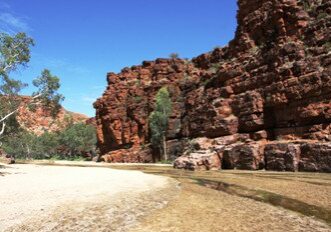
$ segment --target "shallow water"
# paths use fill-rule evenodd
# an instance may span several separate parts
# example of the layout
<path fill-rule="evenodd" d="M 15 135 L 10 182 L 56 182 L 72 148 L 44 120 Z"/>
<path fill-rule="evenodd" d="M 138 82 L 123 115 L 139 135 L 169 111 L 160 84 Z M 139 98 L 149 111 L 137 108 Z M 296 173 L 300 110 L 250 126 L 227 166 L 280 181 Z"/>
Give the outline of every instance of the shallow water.
<path fill-rule="evenodd" d="M 290 210 L 300 213 L 307 216 L 312 216 L 325 221 L 326 222 L 331 225 L 331 210 L 316 206 L 307 204 L 308 203 L 303 202 L 270 192 L 261 190 L 254 190 L 242 187 L 237 185 L 233 185 L 226 183 L 218 181 L 214 181 L 202 179 L 196 179 L 198 184 L 216 190 L 225 192 L 229 194 L 252 199 L 258 201 L 270 204 L 275 206 L 279 206 L 284 208 Z"/>
<path fill-rule="evenodd" d="M 259 189 L 255 189 L 253 185 L 250 188 L 243 186 L 222 181 L 225 175 L 232 175 L 237 176 L 252 177 L 265 180 L 266 181 L 275 181 L 280 180 L 290 182 L 296 182 L 296 184 L 302 183 L 312 185 L 310 190 L 314 191 L 314 185 L 318 185 L 324 187 L 331 187 L 331 175 L 323 173 L 299 173 L 285 172 L 279 173 L 260 171 L 255 172 L 235 171 L 228 171 L 224 172 L 220 171 L 208 172 L 196 172 L 179 170 L 166 168 L 146 167 L 138 167 L 132 166 L 127 169 L 137 169 L 147 173 L 149 173 L 168 176 L 174 178 L 188 178 L 194 180 L 196 184 L 233 195 L 246 198 L 280 207 L 308 216 L 314 217 L 320 220 L 322 220 L 331 225 L 331 209 L 326 207 L 322 207 L 307 203 L 290 197 L 265 190 Z M 331 202 L 331 192 L 328 197 Z"/>

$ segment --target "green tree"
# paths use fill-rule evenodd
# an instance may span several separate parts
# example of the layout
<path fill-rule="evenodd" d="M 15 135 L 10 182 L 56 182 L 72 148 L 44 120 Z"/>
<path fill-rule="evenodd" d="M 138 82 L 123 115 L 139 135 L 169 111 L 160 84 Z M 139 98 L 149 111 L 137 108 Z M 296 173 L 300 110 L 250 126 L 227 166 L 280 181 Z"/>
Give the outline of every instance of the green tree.
<path fill-rule="evenodd" d="M 149 119 L 149 124 L 151 135 L 151 141 L 153 145 L 154 146 L 159 148 L 160 149 L 160 153 L 163 153 L 163 158 L 167 161 L 168 159 L 166 139 L 166 135 L 168 127 L 169 118 L 172 111 L 172 102 L 167 87 L 162 87 L 158 92 L 156 96 L 155 110 L 150 114 Z"/>
<path fill-rule="evenodd" d="M 74 156 L 79 155 L 85 152 L 94 152 L 95 150 L 95 145 L 97 141 L 96 136 L 96 132 L 94 127 L 90 125 L 86 125 L 85 123 L 75 123 L 77 124 L 72 124 L 70 125 L 60 133 L 59 137 L 59 141 L 60 145 L 70 157 Z"/>
<path fill-rule="evenodd" d="M 22 66 L 26 66 L 30 60 L 30 47 L 34 45 L 33 39 L 29 37 L 24 33 L 19 33 L 14 36 L 11 36 L 5 33 L 0 33 L 0 74 L 4 82 L 13 82 L 14 80 L 9 77 L 9 73 L 13 71 L 17 70 L 18 67 Z M 9 90 L 13 90 L 12 85 Z M 8 94 L 11 92 L 7 93 Z"/>
<path fill-rule="evenodd" d="M 17 80 L 9 77 L 10 73 L 16 70 L 20 67 L 26 67 L 30 59 L 30 47 L 34 45 L 33 39 L 29 37 L 24 33 L 19 33 L 14 36 L 11 36 L 5 33 L 0 33 L 0 134 L 1 136 L 4 132 L 6 124 L 5 121 L 14 113 L 10 114 L 17 108 L 19 104 L 19 100 L 17 96 L 20 91 L 27 85 L 19 80 Z"/>
<path fill-rule="evenodd" d="M 178 59 L 179 58 L 179 54 L 177 53 L 172 53 L 168 56 L 172 59 Z"/>
<path fill-rule="evenodd" d="M 8 137 L 3 139 L 3 144 L 2 149 L 7 153 L 13 155 L 11 154 L 15 154 L 15 158 L 29 158 L 27 157 L 28 153 L 27 150 L 25 146 L 26 142 L 25 139 L 29 139 L 23 134 L 23 131 L 21 131 L 14 133 L 10 138 Z"/>
<path fill-rule="evenodd" d="M 57 76 L 53 76 L 49 70 L 48 69 L 44 69 L 39 77 L 34 80 L 33 81 L 33 85 L 38 88 L 37 92 L 33 93 L 33 97 L 37 100 L 31 103 L 32 104 L 41 104 L 45 107 L 47 107 L 51 109 L 53 113 L 54 114 L 55 114 L 59 111 L 60 107 L 60 102 L 64 101 L 64 96 L 60 94 L 57 92 L 60 87 L 60 80 Z"/>
<path fill-rule="evenodd" d="M 31 145 L 33 149 L 33 153 L 32 157 L 30 154 L 30 158 L 41 159 L 41 158 L 45 158 L 47 159 L 52 157 L 58 154 L 59 144 L 59 137 L 60 137 L 58 132 L 55 132 L 51 133 L 46 131 L 46 132 L 39 136 L 34 135 L 34 142 L 32 139 L 33 144 L 31 144 Z"/>
<path fill-rule="evenodd" d="M 57 133 L 50 133 L 46 132 L 39 136 L 36 135 L 23 129 L 19 128 L 18 131 L 11 135 L 10 137 L 6 136 L 3 139 L 3 144 L 2 149 L 8 154 L 12 155 L 16 158 L 25 159 L 39 159 L 50 158 L 57 153 L 58 145 L 58 137 Z"/>
<path fill-rule="evenodd" d="M 66 128 L 61 131 L 55 132 L 46 132 L 39 136 L 29 132 L 21 128 L 10 136 L 4 137 L 2 149 L 8 154 L 15 155 L 15 158 L 26 159 L 50 159 L 48 158 L 73 159 L 88 153 L 92 155 L 95 153 L 96 137 L 96 132 L 94 127 L 90 125 L 86 125 L 85 123 L 79 123 L 75 124 L 71 124 Z"/>
<path fill-rule="evenodd" d="M 20 107 L 31 107 L 38 104 L 42 104 L 52 109 L 52 112 L 56 112 L 59 108 L 59 103 L 63 100 L 63 96 L 57 93 L 60 86 L 58 77 L 52 76 L 49 70 L 44 70 L 41 76 L 36 79 L 33 84 L 38 88 L 29 101 L 23 101 L 19 94 L 22 89 L 28 85 L 9 76 L 10 74 L 21 67 L 26 67 L 30 59 L 30 49 L 34 44 L 33 39 L 29 37 L 24 33 L 19 33 L 13 36 L 4 33 L 0 33 L 0 139 L 5 132 L 6 124 L 11 117 L 18 111 Z"/>

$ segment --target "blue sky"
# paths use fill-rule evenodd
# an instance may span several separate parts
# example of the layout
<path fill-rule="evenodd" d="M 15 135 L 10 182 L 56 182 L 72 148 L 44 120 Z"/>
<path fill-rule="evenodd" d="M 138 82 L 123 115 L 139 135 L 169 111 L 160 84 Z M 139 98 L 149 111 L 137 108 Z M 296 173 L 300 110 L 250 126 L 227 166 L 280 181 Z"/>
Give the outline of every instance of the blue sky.
<path fill-rule="evenodd" d="M 175 52 L 183 58 L 191 58 L 208 51 L 217 46 L 224 46 L 233 38 L 236 27 L 236 13 L 237 9 L 236 0 L 103 0 L 58 0 L 54 1 L 36 0 L 0 0 L 0 30 L 10 33 L 24 31 L 34 38 L 36 46 L 32 48 L 32 57 L 29 67 L 20 70 L 14 74 L 15 77 L 29 83 L 40 74 L 42 69 L 47 68 L 61 79 L 61 87 L 60 92 L 65 95 L 66 99 L 63 104 L 68 110 L 83 113 L 93 117 L 95 113 L 92 104 L 96 99 L 101 96 L 106 87 L 106 72 L 118 72 L 124 67 L 139 64 L 144 60 L 152 60 L 159 57 L 168 57 L 170 53 Z M 29 94 L 34 90 L 30 87 L 25 90 L 23 94 Z"/>

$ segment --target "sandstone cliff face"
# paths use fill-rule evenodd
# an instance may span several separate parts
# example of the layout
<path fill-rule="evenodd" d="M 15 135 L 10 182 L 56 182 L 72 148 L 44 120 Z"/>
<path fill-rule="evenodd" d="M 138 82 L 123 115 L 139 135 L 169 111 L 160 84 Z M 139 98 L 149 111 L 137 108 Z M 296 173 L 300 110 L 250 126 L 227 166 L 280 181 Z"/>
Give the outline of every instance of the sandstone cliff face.
<path fill-rule="evenodd" d="M 127 162 L 152 162 L 153 157 L 149 145 L 148 116 L 153 109 L 154 96 L 160 87 L 167 86 L 171 93 L 174 109 L 170 119 L 168 134 L 169 149 L 174 158 L 185 153 L 185 156 L 177 159 L 174 166 L 192 169 L 227 168 L 253 169 L 319 171 L 331 171 L 331 41 L 331 2 L 327 0 L 239 0 L 238 26 L 234 40 L 227 46 L 199 56 L 190 61 L 177 59 L 161 59 L 151 62 L 145 62 L 141 65 L 123 69 L 120 74 L 108 73 L 108 87 L 104 94 L 95 104 L 99 146 L 106 161 Z"/>
<path fill-rule="evenodd" d="M 51 132 L 57 131 L 63 129 L 71 122 L 75 123 L 80 122 L 86 122 L 89 118 L 85 115 L 68 111 L 62 107 L 60 109 L 57 115 L 53 117 L 50 111 L 41 106 L 37 106 L 35 110 L 30 110 L 26 107 L 20 107 L 17 117 L 18 123 L 25 129 L 35 134 L 40 135 L 46 131 Z M 23 103 L 29 101 L 29 97 L 23 97 Z"/>
<path fill-rule="evenodd" d="M 107 79 L 109 84 L 103 96 L 95 104 L 97 111 L 96 119 L 98 131 L 98 139 L 100 151 L 105 155 L 112 150 L 114 161 L 133 162 L 152 162 L 151 152 L 148 146 L 149 140 L 148 122 L 147 121 L 149 115 L 153 109 L 155 95 L 160 88 L 166 85 L 171 93 L 173 104 L 173 111 L 170 120 L 168 139 L 174 139 L 183 137 L 183 128 L 182 124 L 185 111 L 185 94 L 199 84 L 200 75 L 200 71 L 190 62 L 178 59 L 169 60 L 167 59 L 159 59 L 152 62 L 144 62 L 142 65 L 124 69 L 120 74 L 109 73 Z"/>

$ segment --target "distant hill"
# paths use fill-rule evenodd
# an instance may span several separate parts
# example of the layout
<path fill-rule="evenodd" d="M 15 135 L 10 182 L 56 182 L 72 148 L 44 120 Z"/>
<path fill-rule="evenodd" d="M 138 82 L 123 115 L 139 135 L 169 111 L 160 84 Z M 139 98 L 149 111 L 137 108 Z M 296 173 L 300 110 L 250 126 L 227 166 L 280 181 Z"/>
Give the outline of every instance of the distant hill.
<path fill-rule="evenodd" d="M 25 107 L 20 108 L 18 115 L 17 114 L 17 119 L 20 125 L 25 129 L 38 135 L 39 135 L 47 131 L 52 132 L 57 131 L 64 128 L 71 122 L 76 123 L 81 122 L 85 122 L 90 118 L 83 114 L 69 111 L 62 107 L 56 116 L 52 118 L 52 115 L 50 111 L 41 106 L 37 106 L 35 110 L 30 110 Z M 23 102 L 28 101 L 30 97 L 26 96 L 21 96 L 24 98 Z"/>

